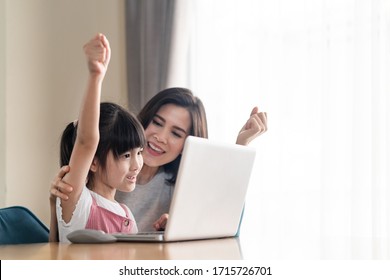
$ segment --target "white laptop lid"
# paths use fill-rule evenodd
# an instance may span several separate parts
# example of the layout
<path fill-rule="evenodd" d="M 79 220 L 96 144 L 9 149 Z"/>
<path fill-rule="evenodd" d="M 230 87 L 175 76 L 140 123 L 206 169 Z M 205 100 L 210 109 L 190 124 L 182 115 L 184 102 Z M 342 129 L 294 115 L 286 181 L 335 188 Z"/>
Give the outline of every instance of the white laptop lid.
<path fill-rule="evenodd" d="M 219 142 L 197 137 L 188 136 L 185 143 L 170 210 L 169 217 L 164 236 L 164 241 L 170 241 L 215 238 L 234 236 L 237 232 L 239 224 L 256 152 L 254 148 L 233 144 Z"/>

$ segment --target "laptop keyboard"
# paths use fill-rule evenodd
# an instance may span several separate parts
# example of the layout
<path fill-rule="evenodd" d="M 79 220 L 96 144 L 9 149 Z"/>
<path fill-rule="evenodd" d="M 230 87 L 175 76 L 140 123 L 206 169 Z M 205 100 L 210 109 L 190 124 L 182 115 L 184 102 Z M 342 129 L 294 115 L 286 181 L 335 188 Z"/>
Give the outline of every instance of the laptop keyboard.
<path fill-rule="evenodd" d="M 132 235 L 153 235 L 164 234 L 164 231 L 155 231 L 151 232 L 139 232 L 136 234 L 131 234 L 119 233 L 113 234 L 113 236 L 118 237 Z"/>
<path fill-rule="evenodd" d="M 149 235 L 162 234 L 165 232 L 163 231 L 155 231 L 151 232 L 142 232 L 136 233 L 139 235 Z"/>

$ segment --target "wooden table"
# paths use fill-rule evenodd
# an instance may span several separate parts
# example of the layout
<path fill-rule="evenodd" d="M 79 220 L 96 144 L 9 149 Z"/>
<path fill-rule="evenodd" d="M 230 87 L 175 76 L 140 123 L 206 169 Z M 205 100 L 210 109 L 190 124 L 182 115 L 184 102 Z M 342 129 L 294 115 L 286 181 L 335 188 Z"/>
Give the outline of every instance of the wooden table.
<path fill-rule="evenodd" d="M 51 243 L 26 244 L 18 245 L 0 245 L 0 259 L 3 260 L 66 260 L 124 260 L 128 259 L 141 260 L 173 260 L 177 259 L 190 260 L 215 260 L 213 259 L 223 260 L 227 259 L 234 260 L 242 259 L 242 256 L 238 238 L 225 238 L 223 239 L 216 239 L 178 242 L 164 243 L 153 243 L 123 242 L 100 244 L 73 244 Z"/>

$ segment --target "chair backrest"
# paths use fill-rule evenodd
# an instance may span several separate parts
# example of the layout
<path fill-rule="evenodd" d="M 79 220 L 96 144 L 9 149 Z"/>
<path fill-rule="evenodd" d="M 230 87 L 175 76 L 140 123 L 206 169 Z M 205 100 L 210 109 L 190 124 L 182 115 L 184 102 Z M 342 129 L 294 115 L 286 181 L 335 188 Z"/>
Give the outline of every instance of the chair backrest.
<path fill-rule="evenodd" d="M 29 210 L 27 208 L 20 206 L 13 206 L 0 209 L 0 245 L 11 244 L 15 244 L 38 243 L 48 242 L 49 232 L 48 228 Z"/>

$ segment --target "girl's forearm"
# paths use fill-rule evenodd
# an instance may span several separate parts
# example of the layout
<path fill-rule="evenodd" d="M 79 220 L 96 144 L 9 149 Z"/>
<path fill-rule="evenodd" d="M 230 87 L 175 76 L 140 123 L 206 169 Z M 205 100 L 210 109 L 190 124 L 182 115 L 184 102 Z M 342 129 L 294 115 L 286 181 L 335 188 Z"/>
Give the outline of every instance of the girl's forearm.
<path fill-rule="evenodd" d="M 87 86 L 86 93 L 83 99 L 78 122 L 78 132 L 77 141 L 82 145 L 88 146 L 92 149 L 96 149 L 97 145 L 99 141 L 99 126 L 100 104 L 100 99 L 102 83 L 103 79 L 97 75 L 90 75 Z"/>

